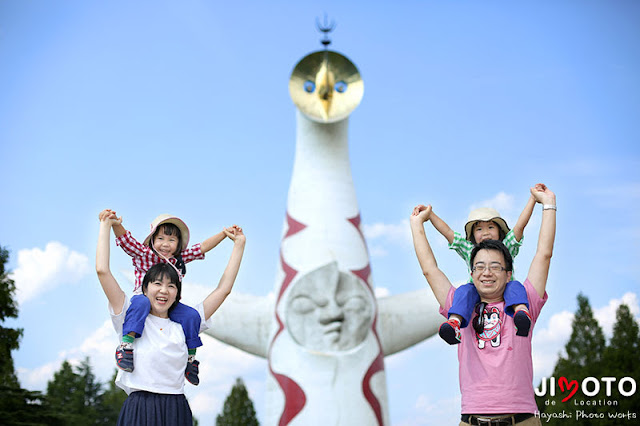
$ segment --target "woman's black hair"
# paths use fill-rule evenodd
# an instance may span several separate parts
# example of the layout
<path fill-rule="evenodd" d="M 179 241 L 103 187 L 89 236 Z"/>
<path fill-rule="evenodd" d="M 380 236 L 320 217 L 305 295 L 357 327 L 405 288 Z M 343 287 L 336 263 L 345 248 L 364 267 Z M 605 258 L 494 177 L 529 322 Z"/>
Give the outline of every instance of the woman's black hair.
<path fill-rule="evenodd" d="M 506 236 L 505 232 L 499 224 L 492 220 L 488 221 L 493 223 L 498 227 L 499 233 L 499 241 L 503 241 Z M 476 221 L 472 226 L 471 231 L 469 235 L 469 240 L 475 245 L 477 244 L 473 231 L 479 221 Z"/>
<path fill-rule="evenodd" d="M 177 287 L 177 293 L 175 302 L 172 305 L 170 309 L 177 305 L 181 297 L 181 289 L 182 285 L 178 274 L 176 270 L 172 265 L 162 262 L 164 263 L 158 263 L 149 268 L 143 279 L 142 288 L 143 294 L 146 295 L 149 283 L 159 280 L 163 280 L 166 276 L 172 284 L 173 282 Z"/>

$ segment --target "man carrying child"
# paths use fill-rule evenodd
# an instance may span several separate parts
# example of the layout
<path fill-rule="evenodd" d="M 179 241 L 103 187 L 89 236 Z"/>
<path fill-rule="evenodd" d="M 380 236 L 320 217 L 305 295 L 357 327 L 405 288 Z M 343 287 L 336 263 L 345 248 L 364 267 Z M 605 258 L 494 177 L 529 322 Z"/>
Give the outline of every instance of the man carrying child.
<path fill-rule="evenodd" d="M 487 240 L 479 244 L 473 249 L 470 260 L 473 282 L 480 297 L 476 312 L 479 331 L 470 326 L 462 329 L 461 342 L 458 346 L 460 388 L 462 397 L 462 416 L 460 425 L 512 425 L 540 425 L 540 420 L 533 415 L 537 410 L 533 388 L 533 370 L 531 354 L 531 332 L 527 337 L 516 336 L 513 318 L 505 314 L 504 290 L 512 275 L 512 258 L 508 250 L 501 241 Z M 543 206 L 541 227 L 536 251 L 524 283 L 528 299 L 533 328 L 543 306 L 547 300 L 546 285 L 555 236 L 556 222 L 556 195 L 543 184 L 538 184 L 530 190 L 535 200 Z M 440 313 L 446 317 L 452 302 L 455 289 L 448 278 L 438 267 L 424 230 L 424 223 L 430 219 L 431 207 L 420 205 L 415 208 L 410 221 L 415 251 L 422 270 L 440 306 Z"/>

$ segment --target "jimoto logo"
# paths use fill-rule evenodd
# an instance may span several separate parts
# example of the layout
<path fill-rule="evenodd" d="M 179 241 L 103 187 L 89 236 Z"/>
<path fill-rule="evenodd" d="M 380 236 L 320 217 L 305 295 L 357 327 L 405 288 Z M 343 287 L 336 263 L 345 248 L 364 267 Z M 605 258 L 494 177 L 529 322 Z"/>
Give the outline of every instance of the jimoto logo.
<path fill-rule="evenodd" d="M 637 387 L 635 379 L 631 377 L 624 377 L 618 380 L 616 377 L 603 377 L 599 378 L 593 377 L 585 377 L 580 383 L 577 379 L 572 379 L 562 376 L 556 381 L 555 377 L 547 378 L 543 378 L 540 386 L 535 389 L 535 394 L 540 397 L 547 396 L 555 397 L 557 392 L 560 395 L 565 395 L 561 402 L 568 402 L 580 390 L 583 395 L 587 397 L 593 397 L 598 395 L 608 397 L 612 397 L 612 390 L 615 386 L 622 397 L 628 397 L 635 394 Z M 600 395 L 602 391 L 605 395 Z"/>

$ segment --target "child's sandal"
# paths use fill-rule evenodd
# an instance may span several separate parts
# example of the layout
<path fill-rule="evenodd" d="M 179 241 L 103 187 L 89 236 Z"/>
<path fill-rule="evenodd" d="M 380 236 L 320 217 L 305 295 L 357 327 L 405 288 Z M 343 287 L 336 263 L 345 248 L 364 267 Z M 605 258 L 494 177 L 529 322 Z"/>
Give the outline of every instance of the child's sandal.
<path fill-rule="evenodd" d="M 520 310 L 515 313 L 513 318 L 516 329 L 516 335 L 525 337 L 528 336 L 531 327 L 532 321 L 530 314 L 524 310 Z"/>
<path fill-rule="evenodd" d="M 439 336 L 449 344 L 452 345 L 461 343 L 461 334 L 460 327 L 458 322 L 454 320 L 448 320 L 441 325 L 439 331 Z"/>

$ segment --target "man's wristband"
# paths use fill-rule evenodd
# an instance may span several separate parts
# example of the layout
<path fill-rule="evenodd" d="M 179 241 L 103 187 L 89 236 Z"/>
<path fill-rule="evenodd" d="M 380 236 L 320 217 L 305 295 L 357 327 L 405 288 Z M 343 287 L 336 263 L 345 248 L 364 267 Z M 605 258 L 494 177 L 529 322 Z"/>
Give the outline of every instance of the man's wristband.
<path fill-rule="evenodd" d="M 557 211 L 557 206 L 554 204 L 543 204 L 542 206 L 542 210 L 553 210 Z"/>

